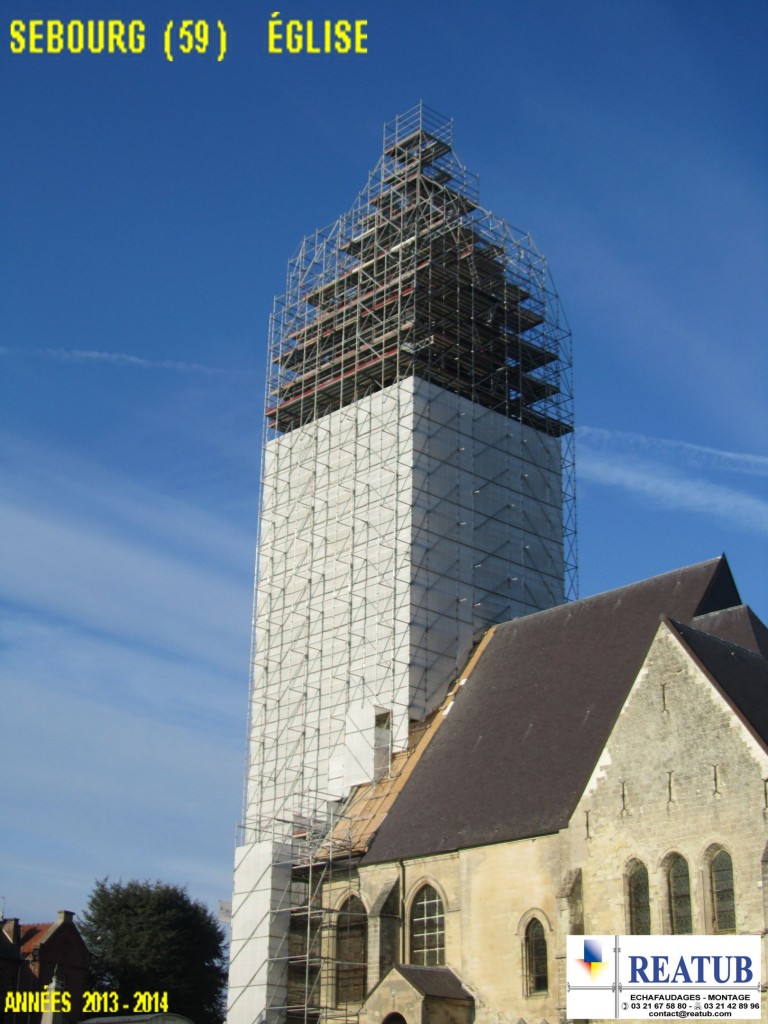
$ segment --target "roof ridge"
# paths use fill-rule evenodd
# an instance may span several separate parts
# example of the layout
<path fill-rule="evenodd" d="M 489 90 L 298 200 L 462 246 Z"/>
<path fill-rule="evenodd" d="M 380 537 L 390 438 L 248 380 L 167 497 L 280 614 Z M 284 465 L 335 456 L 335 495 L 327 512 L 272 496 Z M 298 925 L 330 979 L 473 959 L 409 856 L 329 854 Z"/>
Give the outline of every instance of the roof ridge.
<path fill-rule="evenodd" d="M 564 602 L 546 609 L 518 616 L 506 622 L 500 623 L 497 628 L 537 617 L 551 615 L 576 606 L 583 606 L 598 601 L 603 598 L 614 598 L 634 589 L 654 583 L 667 577 L 677 576 L 710 566 L 714 569 L 727 562 L 725 555 L 719 556 L 686 566 L 682 566 L 642 579 L 571 601 Z M 713 614 L 717 612 L 708 612 L 702 614 Z"/>
<path fill-rule="evenodd" d="M 697 614 L 692 621 L 708 618 L 710 616 L 720 615 L 726 611 L 735 611 L 743 609 L 749 611 L 754 615 L 757 614 L 753 612 L 750 605 L 745 602 L 740 603 L 742 604 L 730 606 L 728 609 L 717 609 Z"/>

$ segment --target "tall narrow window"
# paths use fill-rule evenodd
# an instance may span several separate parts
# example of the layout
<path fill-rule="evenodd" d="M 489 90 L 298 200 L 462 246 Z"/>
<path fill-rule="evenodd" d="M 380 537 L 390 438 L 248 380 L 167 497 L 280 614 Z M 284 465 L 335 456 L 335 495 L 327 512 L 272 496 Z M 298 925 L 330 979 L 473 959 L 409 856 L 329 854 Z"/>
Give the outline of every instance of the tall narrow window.
<path fill-rule="evenodd" d="M 534 917 L 527 926 L 525 933 L 525 970 L 528 994 L 546 992 L 548 987 L 547 946 L 543 925 Z"/>
<path fill-rule="evenodd" d="M 361 1003 L 365 1000 L 367 968 L 367 915 L 362 901 L 353 894 L 344 903 L 338 913 L 336 932 L 336 1000 L 337 1006 L 353 1003 Z"/>
<path fill-rule="evenodd" d="M 632 866 L 628 878 L 628 886 L 630 934 L 645 935 L 650 934 L 650 908 L 648 871 L 644 864 L 638 861 Z"/>
<path fill-rule="evenodd" d="M 427 884 L 420 889 L 412 905 L 410 920 L 410 963 L 419 966 L 441 966 L 445 964 L 444 923 L 444 913 L 442 900 L 433 886 Z"/>
<path fill-rule="evenodd" d="M 734 886 L 732 860 L 730 856 L 725 850 L 721 850 L 712 860 L 710 864 L 710 878 L 714 931 L 719 932 L 734 932 L 736 928 Z"/>
<path fill-rule="evenodd" d="M 375 716 L 374 739 L 374 780 L 377 781 L 385 777 L 388 773 L 390 768 L 392 736 L 391 727 L 391 712 L 377 708 Z"/>
<path fill-rule="evenodd" d="M 668 882 L 670 925 L 672 934 L 692 934 L 692 919 L 690 889 L 689 873 L 687 861 L 677 854 L 671 861 L 668 868 Z"/>

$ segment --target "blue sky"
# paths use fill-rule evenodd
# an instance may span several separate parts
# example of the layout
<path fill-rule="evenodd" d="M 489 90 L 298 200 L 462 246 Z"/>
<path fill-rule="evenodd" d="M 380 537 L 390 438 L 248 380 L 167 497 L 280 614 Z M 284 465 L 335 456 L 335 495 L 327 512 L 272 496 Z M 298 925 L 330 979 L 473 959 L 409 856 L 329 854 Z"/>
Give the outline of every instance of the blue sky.
<path fill-rule="evenodd" d="M 587 595 L 726 551 L 743 596 L 765 619 L 768 536 L 768 407 L 766 400 L 768 87 L 764 70 L 768 11 L 758 0 L 491 0 L 476 4 L 298 2 L 279 11 L 287 18 L 368 18 L 370 53 L 350 57 L 267 55 L 268 8 L 250 0 L 3 1 L 0 11 L 0 89 L 3 125 L 0 266 L 0 669 L 3 770 L 0 776 L 0 889 L 8 916 L 50 921 L 58 908 L 82 911 L 95 877 L 160 879 L 182 884 L 210 905 L 229 896 L 232 851 L 241 798 L 265 347 L 272 297 L 284 287 L 286 264 L 303 236 L 348 209 L 380 153 L 382 123 L 421 100 L 454 119 L 456 152 L 479 177 L 483 205 L 532 235 L 549 263 L 574 336 L 581 593 Z M 10 20 L 31 17 L 144 19 L 148 49 L 135 56 L 11 55 L 7 44 Z M 224 21 L 230 48 L 223 63 L 201 55 L 168 63 L 161 54 L 163 26 L 185 17 Z"/>

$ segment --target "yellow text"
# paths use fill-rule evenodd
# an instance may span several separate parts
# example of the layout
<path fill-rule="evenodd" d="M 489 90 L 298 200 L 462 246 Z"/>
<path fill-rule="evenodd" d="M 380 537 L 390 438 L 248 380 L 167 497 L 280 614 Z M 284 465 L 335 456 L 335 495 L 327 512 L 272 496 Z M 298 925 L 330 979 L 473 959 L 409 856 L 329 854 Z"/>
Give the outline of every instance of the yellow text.
<path fill-rule="evenodd" d="M 74 19 L 66 22 L 54 19 L 47 20 L 39 19 L 26 21 L 17 19 L 10 22 L 10 51 L 15 54 L 82 54 L 123 53 L 139 54 L 144 51 L 146 43 L 146 31 L 144 23 L 138 20 L 130 21 L 95 19 L 85 21 Z"/>
<path fill-rule="evenodd" d="M 362 54 L 368 52 L 368 20 L 358 20 L 352 21 L 344 19 L 334 20 L 327 19 L 321 22 L 293 19 L 284 22 L 277 11 L 270 16 L 268 27 L 268 53 L 273 54 L 287 53 L 292 54 L 351 54 Z"/>
<path fill-rule="evenodd" d="M 69 993 L 64 991 L 47 989 L 42 991 L 10 992 L 5 994 L 4 1013 L 35 1013 L 55 1012 L 71 1013 L 71 997 Z"/>

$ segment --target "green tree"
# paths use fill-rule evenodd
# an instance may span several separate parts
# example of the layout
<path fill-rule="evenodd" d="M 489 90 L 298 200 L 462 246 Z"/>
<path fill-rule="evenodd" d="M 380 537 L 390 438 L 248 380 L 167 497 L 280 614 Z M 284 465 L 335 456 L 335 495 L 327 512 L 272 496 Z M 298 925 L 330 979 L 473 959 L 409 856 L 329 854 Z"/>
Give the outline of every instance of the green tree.
<path fill-rule="evenodd" d="M 109 883 L 107 878 L 96 881 L 80 926 L 81 932 L 91 952 L 92 987 L 119 993 L 119 1005 L 133 1004 L 134 992 L 168 992 L 168 1011 L 188 1016 L 195 1024 L 221 1024 L 224 1018 L 224 992 L 226 981 L 223 931 L 205 905 L 192 900 L 184 888 L 159 882 L 137 881 Z"/>

